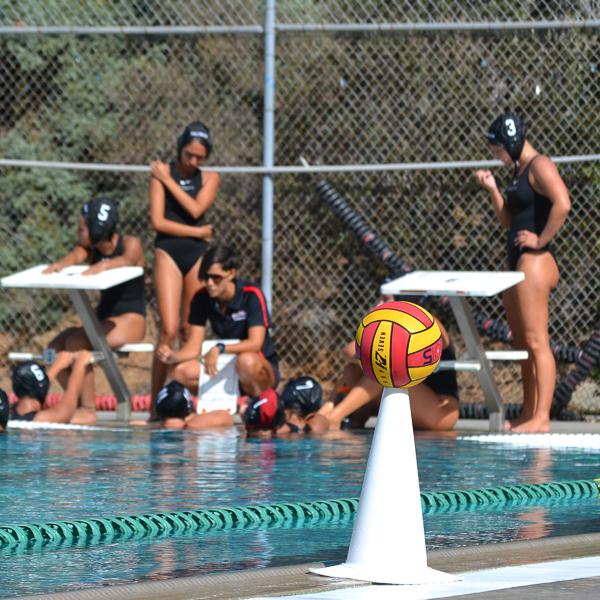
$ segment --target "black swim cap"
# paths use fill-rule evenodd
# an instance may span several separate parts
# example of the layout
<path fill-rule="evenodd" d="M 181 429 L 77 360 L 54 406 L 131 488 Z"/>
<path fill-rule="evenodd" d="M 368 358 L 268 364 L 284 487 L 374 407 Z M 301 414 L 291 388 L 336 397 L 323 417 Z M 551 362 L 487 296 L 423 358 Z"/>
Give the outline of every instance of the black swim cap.
<path fill-rule="evenodd" d="M 0 387 L 0 428 L 5 429 L 8 421 L 9 413 L 9 401 L 7 393 L 2 389 Z"/>
<path fill-rule="evenodd" d="M 156 398 L 156 412 L 160 419 L 175 418 L 185 419 L 192 411 L 193 407 L 190 393 L 184 385 L 177 381 L 172 381 L 162 388 L 159 392 Z"/>
<path fill-rule="evenodd" d="M 94 244 L 104 240 L 109 240 L 115 232 L 118 220 L 118 212 L 116 204 L 112 199 L 105 197 L 100 197 L 85 203 L 82 209 L 82 214 L 86 221 L 89 231 L 90 241 Z"/>
<path fill-rule="evenodd" d="M 245 426 L 247 431 L 270 430 L 275 430 L 281 426 L 285 420 L 285 409 L 283 401 L 277 394 L 274 389 L 270 388 L 261 393 L 260 395 L 251 399 L 244 415 Z"/>
<path fill-rule="evenodd" d="M 488 143 L 499 146 L 505 149 L 514 162 L 518 160 L 522 151 L 527 132 L 527 126 L 521 117 L 515 113 L 504 113 L 494 120 L 489 129 L 487 136 Z"/>
<path fill-rule="evenodd" d="M 303 416 L 316 412 L 322 406 L 322 388 L 318 381 L 311 377 L 304 376 L 289 380 L 286 384 L 281 394 L 281 397 L 284 403 L 285 408 L 295 410 Z"/>
<path fill-rule="evenodd" d="M 202 144 L 207 149 L 207 158 L 209 157 L 212 151 L 212 141 L 210 131 L 206 125 L 199 121 L 189 123 L 177 139 L 177 156 L 179 159 L 183 148 L 191 142 L 191 141 L 196 140 Z"/>
<path fill-rule="evenodd" d="M 14 368 L 12 374 L 12 385 L 14 393 L 19 399 L 27 397 L 36 399 L 43 404 L 48 391 L 50 382 L 44 368 L 34 361 L 26 361 Z"/>

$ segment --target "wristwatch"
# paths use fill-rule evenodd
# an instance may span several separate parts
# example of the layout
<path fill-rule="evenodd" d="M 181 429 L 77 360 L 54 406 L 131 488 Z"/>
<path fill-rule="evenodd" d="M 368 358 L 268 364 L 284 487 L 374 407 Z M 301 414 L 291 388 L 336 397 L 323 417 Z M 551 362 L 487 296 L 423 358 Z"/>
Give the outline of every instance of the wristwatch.
<path fill-rule="evenodd" d="M 214 345 L 216 346 L 214 347 L 218 348 L 220 354 L 226 353 L 225 352 L 225 344 L 221 342 L 218 343 Z"/>

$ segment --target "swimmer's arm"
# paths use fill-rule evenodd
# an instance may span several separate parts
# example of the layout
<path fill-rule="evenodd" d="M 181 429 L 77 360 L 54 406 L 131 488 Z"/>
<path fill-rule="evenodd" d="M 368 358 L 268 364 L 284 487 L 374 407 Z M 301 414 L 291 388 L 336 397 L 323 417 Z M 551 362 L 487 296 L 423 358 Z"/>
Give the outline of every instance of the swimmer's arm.
<path fill-rule="evenodd" d="M 106 260 L 102 260 L 91 266 L 82 273 L 84 275 L 96 274 L 104 271 L 121 267 L 134 266 L 143 266 L 143 250 L 139 238 L 132 236 L 124 236 L 124 250 L 122 255 Z"/>
<path fill-rule="evenodd" d="M 190 324 L 188 338 L 182 347 L 178 350 L 174 351 L 165 345 L 161 345 L 157 350 L 157 356 L 159 360 L 168 364 L 174 364 L 197 359 L 200 357 L 202 345 L 205 338 L 205 325 L 196 325 Z"/>
<path fill-rule="evenodd" d="M 61 423 L 68 423 L 71 419 L 77 408 L 79 398 L 83 384 L 86 368 L 91 359 L 92 355 L 89 351 L 81 351 L 77 353 L 68 382 L 67 387 L 61 399 L 55 406 L 40 411 L 34 416 L 34 421 L 40 422 Z"/>
<path fill-rule="evenodd" d="M 198 218 L 204 214 L 214 201 L 220 184 L 220 175 L 217 173 L 203 170 L 202 177 L 203 184 L 195 198 L 191 196 L 181 188 L 177 182 L 169 175 L 163 179 L 162 183 L 185 210 L 194 218 Z"/>
<path fill-rule="evenodd" d="M 227 410 L 214 410 L 206 413 L 189 415 L 185 420 L 185 428 L 192 430 L 200 430 L 210 428 L 214 428 L 231 427 L 233 424 L 233 417 Z"/>
<path fill-rule="evenodd" d="M 382 390 L 382 386 L 364 375 L 363 375 L 358 382 L 350 391 L 339 404 L 336 405 L 327 416 L 331 428 L 338 428 L 342 420 L 381 395 Z"/>
<path fill-rule="evenodd" d="M 46 274 L 60 271 L 67 267 L 83 263 L 88 259 L 90 254 L 87 249 L 80 245 L 76 245 L 68 254 L 50 265 L 41 272 Z"/>
<path fill-rule="evenodd" d="M 546 246 L 556 234 L 565 222 L 571 207 L 569 193 L 555 165 L 548 157 L 542 156 L 532 164 L 530 171 L 531 185 L 535 191 L 549 198 L 552 204 L 552 206 L 546 226 L 538 237 L 538 248 L 542 248 Z"/>
<path fill-rule="evenodd" d="M 70 367 L 73 363 L 76 357 L 76 353 L 68 351 L 59 351 L 56 355 L 54 362 L 49 366 L 46 372 L 48 377 L 50 381 L 55 381 L 59 373 L 64 369 Z"/>
<path fill-rule="evenodd" d="M 196 227 L 173 221 L 164 217 L 165 204 L 164 187 L 158 179 L 152 178 L 149 191 L 151 224 L 155 231 L 167 235 L 182 237 L 190 237 L 211 240 L 213 229 L 211 225 L 207 225 Z"/>
<path fill-rule="evenodd" d="M 506 206 L 506 203 L 504 197 L 498 189 L 490 192 L 491 197 L 494 210 L 496 217 L 500 224 L 504 229 L 509 229 L 511 225 L 511 216 Z"/>
<path fill-rule="evenodd" d="M 474 174 L 478 185 L 489 192 L 491 197 L 493 206 L 496 216 L 502 227 L 506 228 L 510 228 L 511 224 L 511 217 L 506 205 L 504 198 L 499 190 L 495 179 L 491 171 L 484 169 L 480 169 Z"/>

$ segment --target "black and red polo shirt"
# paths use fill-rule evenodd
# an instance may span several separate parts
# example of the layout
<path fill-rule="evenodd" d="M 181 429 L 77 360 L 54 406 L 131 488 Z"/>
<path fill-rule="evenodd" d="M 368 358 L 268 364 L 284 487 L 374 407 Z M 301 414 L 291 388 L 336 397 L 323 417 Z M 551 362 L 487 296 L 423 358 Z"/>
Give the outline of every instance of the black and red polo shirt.
<path fill-rule="evenodd" d="M 270 320 L 266 300 L 261 290 L 257 285 L 247 281 L 236 279 L 235 283 L 236 289 L 235 294 L 223 313 L 216 299 L 210 297 L 205 288 L 198 292 L 191 301 L 189 320 L 190 325 L 206 326 L 206 320 L 210 321 L 214 334 L 221 339 L 238 339 L 243 340 L 248 338 L 248 328 L 255 326 L 264 326 L 266 330 L 265 338 L 262 348 L 262 353 L 269 362 L 276 367 L 278 366 L 278 358 L 270 332 Z"/>

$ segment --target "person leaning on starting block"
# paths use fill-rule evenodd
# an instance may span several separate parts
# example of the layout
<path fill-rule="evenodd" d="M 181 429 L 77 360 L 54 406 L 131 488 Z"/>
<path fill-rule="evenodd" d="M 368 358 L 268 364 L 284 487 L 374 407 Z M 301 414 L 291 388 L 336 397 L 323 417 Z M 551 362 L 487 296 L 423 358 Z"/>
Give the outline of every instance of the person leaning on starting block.
<path fill-rule="evenodd" d="M 334 397 L 323 405 L 319 412 L 328 419 L 332 429 L 338 429 L 347 417 L 351 427 L 363 427 L 369 418 L 377 414 L 381 395 L 383 390 L 382 386 L 363 374 L 361 366 L 355 354 L 355 343 L 351 342 L 343 349 L 343 356 L 347 362 Z M 422 383 L 408 389 L 413 426 L 417 430 L 447 431 L 453 428 L 459 416 L 458 388 L 455 370 L 437 370 Z M 443 345 L 441 360 L 455 360 L 455 355 L 448 333 L 440 321 L 436 319 L 442 333 Z"/>
<path fill-rule="evenodd" d="M 549 317 L 549 295 L 559 282 L 559 273 L 551 242 L 566 220 L 571 206 L 567 188 L 551 159 L 539 153 L 526 139 L 527 127 L 522 118 L 515 113 L 505 113 L 495 119 L 488 132 L 488 145 L 493 157 L 514 168 L 511 182 L 504 195 L 499 191 L 495 178 L 489 170 L 478 170 L 475 174 L 478 185 L 489 192 L 497 219 L 504 228 L 508 229 L 507 244 L 508 265 L 510 269 L 522 271 L 525 275 L 524 281 L 506 291 L 502 298 L 516 348 L 529 350 L 529 358 L 521 364 L 523 388 L 523 409 L 518 419 L 504 425 L 506 429 L 517 432 L 550 432 L 550 413 L 556 379 L 556 363 L 551 349 L 548 329 Z"/>
<path fill-rule="evenodd" d="M 87 262 L 91 265 L 81 275 L 93 275 L 109 269 L 126 266 L 145 266 L 141 242 L 137 237 L 121 234 L 117 231 L 118 213 L 116 204 L 110 198 L 96 198 L 84 204 L 79 220 L 77 245 L 64 257 L 46 268 L 45 273 L 59 272 L 69 266 Z M 100 301 L 96 309 L 96 313 L 108 344 L 112 348 L 141 341 L 145 333 L 145 311 L 144 278 L 140 276 L 101 292 Z M 83 327 L 70 327 L 63 331 L 50 342 L 49 347 L 59 352 L 63 350 L 74 351 L 91 348 Z M 95 391 L 93 370 L 90 364 L 87 371 L 82 393 L 82 408 L 88 410 L 95 415 Z M 69 375 L 69 369 L 64 369 L 56 378 L 65 389 Z"/>
<path fill-rule="evenodd" d="M 92 360 L 92 354 L 88 351 L 70 352 L 64 351 L 57 353 L 55 361 L 47 371 L 40 365 L 33 361 L 27 361 L 16 366 L 12 372 L 12 389 L 18 400 L 11 408 L 9 419 L 15 421 L 28 421 L 54 423 L 90 424 L 89 411 L 83 411 L 77 407 L 87 367 Z M 71 371 L 64 393 L 58 403 L 53 406 L 43 408 L 51 381 L 55 380 L 58 374 L 68 367 Z"/>
<path fill-rule="evenodd" d="M 225 345 L 219 342 L 200 359 L 208 375 L 213 376 L 218 372 L 217 361 L 220 354 L 224 353 L 236 355 L 236 367 L 242 393 L 252 397 L 257 396 L 266 389 L 276 387 L 279 381 L 278 358 L 270 332 L 270 320 L 265 298 L 260 288 L 237 277 L 237 259 L 233 250 L 229 246 L 217 245 L 207 251 L 200 266 L 199 278 L 207 284 L 192 300 L 189 316 L 190 330 L 188 339 L 182 348 L 176 351 L 166 343 L 158 348 L 157 355 L 165 364 L 172 365 L 170 377 L 184 384 L 193 394 L 197 391 L 201 365 L 198 360 L 205 337 L 206 322 L 210 321 L 213 331 L 219 339 L 240 339 L 238 343 Z M 231 415 L 225 411 L 217 411 L 223 413 L 231 419 Z"/>
<path fill-rule="evenodd" d="M 214 201 L 220 184 L 220 177 L 218 173 L 200 168 L 210 155 L 213 146 L 209 129 L 201 122 L 197 121 L 187 125 L 177 140 L 176 159 L 169 164 L 158 161 L 151 161 L 152 178 L 149 191 L 151 223 L 157 234 L 155 240 L 154 278 L 160 323 L 160 332 L 157 346 L 166 345 L 173 348 L 177 343 L 180 327 L 187 338 L 188 312 L 191 300 L 203 283 L 197 279 L 199 264 L 213 235 L 213 226 L 206 223 L 205 214 Z M 154 399 L 165 382 L 167 371 L 165 364 L 155 355 L 152 370 L 151 394 Z"/>

